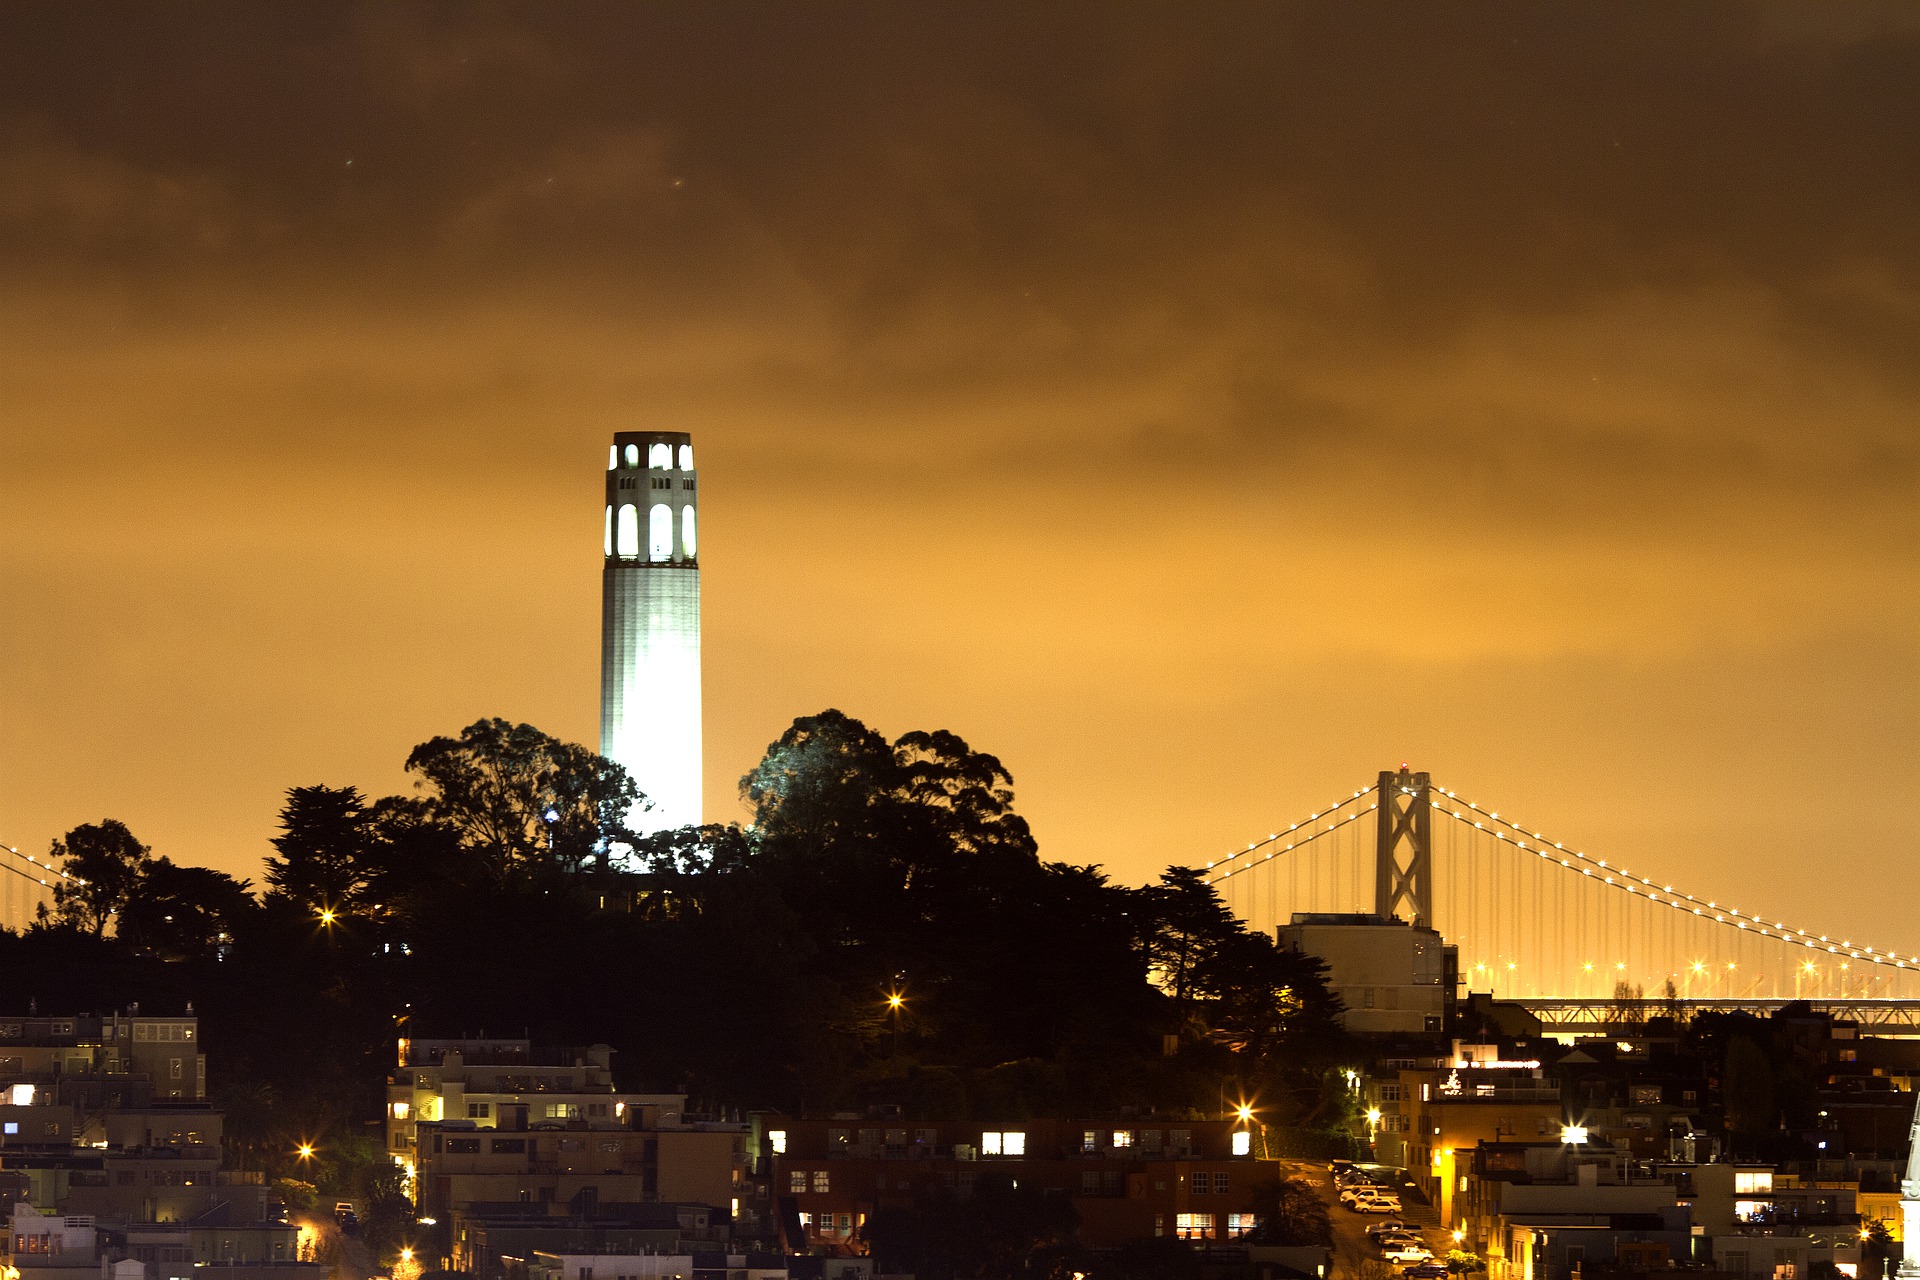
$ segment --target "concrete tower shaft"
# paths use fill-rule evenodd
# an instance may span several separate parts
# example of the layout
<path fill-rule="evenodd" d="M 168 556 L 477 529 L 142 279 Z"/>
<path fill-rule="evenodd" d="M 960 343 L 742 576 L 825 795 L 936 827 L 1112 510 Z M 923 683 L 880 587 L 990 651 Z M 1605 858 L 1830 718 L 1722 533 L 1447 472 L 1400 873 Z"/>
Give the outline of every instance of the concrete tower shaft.
<path fill-rule="evenodd" d="M 702 734 L 697 477 L 690 434 L 669 432 L 619 432 L 610 447 L 604 516 L 603 623 L 601 753 L 625 766 L 653 807 L 630 814 L 630 825 L 640 834 L 702 822 Z"/>

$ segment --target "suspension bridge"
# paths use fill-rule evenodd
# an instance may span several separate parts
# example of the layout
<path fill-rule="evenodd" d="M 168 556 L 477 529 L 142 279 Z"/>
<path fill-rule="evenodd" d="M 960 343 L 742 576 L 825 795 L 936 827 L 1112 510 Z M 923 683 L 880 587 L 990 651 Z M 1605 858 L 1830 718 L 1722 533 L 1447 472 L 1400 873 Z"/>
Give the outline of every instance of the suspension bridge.
<path fill-rule="evenodd" d="M 1468 989 L 1527 1004 L 1551 1031 L 1615 1025 L 1624 1017 L 1712 1009 L 1768 1010 L 1799 999 L 1868 1025 L 1920 1030 L 1920 955 L 1902 954 L 1765 918 L 1578 850 L 1510 816 L 1467 799 L 1404 766 L 1301 820 L 1205 865 L 1205 876 L 1239 918 L 1266 931 L 1301 913 L 1389 916 L 1434 929 L 1458 950 L 1460 978 Z"/>
<path fill-rule="evenodd" d="M 22 852 L 12 845 L 0 844 L 0 927 L 16 932 L 23 931 L 37 919 L 41 906 L 50 912 L 54 907 L 53 886 L 73 878 L 46 860 Z"/>

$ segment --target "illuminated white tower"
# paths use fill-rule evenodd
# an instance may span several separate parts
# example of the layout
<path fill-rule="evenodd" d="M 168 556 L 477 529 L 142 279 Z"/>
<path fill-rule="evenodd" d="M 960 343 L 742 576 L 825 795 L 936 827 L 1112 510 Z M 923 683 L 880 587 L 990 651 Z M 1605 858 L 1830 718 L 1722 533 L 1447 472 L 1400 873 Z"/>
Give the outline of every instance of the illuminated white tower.
<path fill-rule="evenodd" d="M 653 805 L 630 816 L 630 825 L 641 834 L 702 822 L 702 725 L 696 475 L 690 435 L 670 432 L 619 432 L 611 447 L 607 476 L 604 555 L 601 753 L 623 765 Z"/>

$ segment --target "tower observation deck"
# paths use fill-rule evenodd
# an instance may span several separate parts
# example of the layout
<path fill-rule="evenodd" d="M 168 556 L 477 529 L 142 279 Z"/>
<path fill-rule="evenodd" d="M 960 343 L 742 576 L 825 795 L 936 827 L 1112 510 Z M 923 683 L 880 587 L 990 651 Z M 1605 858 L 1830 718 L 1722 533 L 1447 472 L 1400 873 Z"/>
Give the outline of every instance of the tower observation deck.
<path fill-rule="evenodd" d="M 606 481 L 603 592 L 601 754 L 624 765 L 652 806 L 630 814 L 629 825 L 640 835 L 702 822 L 702 731 L 699 571 L 697 553 L 697 480 L 690 434 L 668 432 L 618 432 L 610 448 Z"/>

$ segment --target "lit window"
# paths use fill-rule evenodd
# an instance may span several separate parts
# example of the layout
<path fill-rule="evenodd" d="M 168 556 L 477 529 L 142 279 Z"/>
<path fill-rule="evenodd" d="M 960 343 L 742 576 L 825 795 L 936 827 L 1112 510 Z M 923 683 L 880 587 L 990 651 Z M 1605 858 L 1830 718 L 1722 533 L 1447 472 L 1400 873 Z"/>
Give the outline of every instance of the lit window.
<path fill-rule="evenodd" d="M 664 443 L 657 443 L 649 447 L 649 468 L 667 469 L 671 467 L 672 451 L 670 446 Z"/>
<path fill-rule="evenodd" d="M 669 559 L 672 554 L 673 522 L 671 509 L 664 504 L 656 504 L 651 507 L 649 515 L 649 558 L 656 561 Z"/>
<path fill-rule="evenodd" d="M 1024 1156 L 1024 1144 L 1025 1134 L 1021 1131 L 1011 1131 L 1003 1134 L 1004 1154 L 1011 1156 Z"/>
<path fill-rule="evenodd" d="M 638 520 L 636 507 L 630 503 L 620 505 L 618 512 L 615 545 L 618 555 L 623 558 L 636 558 L 639 550 Z"/>
<path fill-rule="evenodd" d="M 789 1190 L 793 1193 L 800 1193 L 808 1190 L 808 1176 L 805 1170 L 791 1170 L 789 1176 Z"/>
<path fill-rule="evenodd" d="M 686 557 L 693 558 L 696 554 L 696 525 L 695 509 L 690 506 L 682 508 L 682 534 L 683 552 Z"/>
<path fill-rule="evenodd" d="M 1246 1130 L 1236 1130 L 1231 1136 L 1231 1153 L 1236 1156 L 1245 1156 L 1251 1153 L 1251 1132 Z"/>
<path fill-rule="evenodd" d="M 1099 1136 L 1097 1131 L 1083 1131 L 1082 1151 L 1086 1153 L 1098 1152 L 1099 1148 Z"/>
<path fill-rule="evenodd" d="M 608 470 L 611 471 L 616 469 L 618 465 L 618 455 L 619 453 L 617 445 L 610 445 L 609 450 L 609 461 Z"/>
<path fill-rule="evenodd" d="M 679 469 L 686 471 L 693 470 L 693 453 L 691 445 L 681 445 L 678 450 L 679 462 Z"/>
<path fill-rule="evenodd" d="M 1122 1130 L 1112 1132 L 1112 1146 L 1117 1149 L 1130 1148 L 1133 1144 L 1133 1135 L 1131 1131 Z"/>
<path fill-rule="evenodd" d="M 1176 1216 L 1176 1235 L 1182 1239 L 1206 1239 L 1212 1236 L 1214 1214 L 1210 1213 L 1181 1213 Z"/>
<path fill-rule="evenodd" d="M 988 1155 L 1003 1155 L 1002 1144 L 1002 1134 L 998 1132 L 983 1132 L 981 1146 L 982 1153 Z"/>
<path fill-rule="evenodd" d="M 813 1173 L 812 1180 L 812 1190 L 816 1193 L 825 1193 L 830 1192 L 830 1170 L 818 1170 Z"/>
<path fill-rule="evenodd" d="M 605 519 L 604 554 L 608 557 L 613 556 L 614 520 L 614 510 L 610 503 L 606 508 Z"/>
<path fill-rule="evenodd" d="M 399 1120 L 405 1120 L 408 1116 L 410 1110 L 409 1103 L 405 1101 L 397 1101 L 391 1104 L 391 1110 L 393 1118 Z"/>
<path fill-rule="evenodd" d="M 1737 1171 L 1734 1176 L 1734 1191 L 1737 1193 L 1772 1192 L 1772 1170 L 1760 1171 Z"/>
<path fill-rule="evenodd" d="M 1242 1238 L 1258 1229 L 1259 1221 L 1258 1215 L 1247 1213 L 1232 1213 L 1228 1215 L 1227 1234 L 1229 1238 Z"/>
<path fill-rule="evenodd" d="M 629 444 L 625 450 L 626 463 L 628 467 L 636 469 L 639 465 L 639 450 L 637 445 Z"/>
<path fill-rule="evenodd" d="M 785 1154 L 787 1149 L 787 1132 L 783 1130 L 774 1130 L 769 1132 L 769 1138 L 772 1151 L 776 1154 Z"/>

